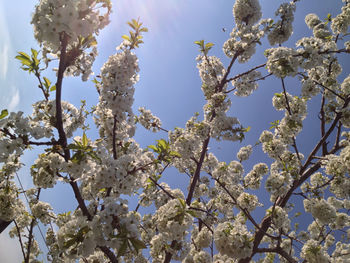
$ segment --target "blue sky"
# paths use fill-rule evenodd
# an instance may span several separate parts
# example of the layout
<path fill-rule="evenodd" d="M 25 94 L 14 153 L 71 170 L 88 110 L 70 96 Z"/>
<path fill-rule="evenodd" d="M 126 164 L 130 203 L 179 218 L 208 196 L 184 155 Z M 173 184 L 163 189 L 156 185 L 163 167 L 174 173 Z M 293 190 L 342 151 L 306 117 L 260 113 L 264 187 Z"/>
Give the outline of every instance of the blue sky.
<path fill-rule="evenodd" d="M 226 66 L 228 61 L 222 54 L 222 45 L 229 35 L 234 23 L 232 8 L 234 1 L 224 0 L 113 0 L 114 7 L 110 25 L 102 31 L 98 39 L 99 56 L 94 66 L 96 75 L 106 59 L 115 52 L 115 48 L 121 41 L 121 36 L 129 31 L 126 22 L 138 17 L 150 31 L 143 36 L 145 43 L 136 51 L 139 58 L 140 68 L 140 81 L 136 86 L 134 111 L 140 106 L 145 106 L 161 119 L 165 129 L 172 129 L 177 126 L 183 127 L 186 121 L 196 112 L 201 112 L 205 101 L 200 88 L 201 84 L 196 65 L 195 58 L 198 54 L 198 47 L 192 42 L 203 39 L 214 44 L 211 54 L 221 57 Z M 0 110 L 6 108 L 14 111 L 21 110 L 27 113 L 31 113 L 31 104 L 43 98 L 33 75 L 29 75 L 19 69 L 19 64 L 14 58 L 18 51 L 29 52 L 31 47 L 39 48 L 32 35 L 31 15 L 37 2 L 33 0 L 20 1 L 0 1 Z M 269 123 L 282 115 L 273 111 L 271 101 L 272 94 L 281 90 L 278 80 L 272 78 L 261 83 L 259 88 L 250 98 L 232 98 L 232 115 L 238 117 L 244 126 L 251 126 L 252 130 L 247 135 L 247 140 L 242 143 L 216 143 L 211 145 L 211 149 L 215 151 L 220 160 L 227 161 L 234 159 L 239 148 L 247 144 L 255 144 L 261 131 L 270 127 Z M 342 4 L 341 0 L 302 0 L 297 6 L 297 16 L 294 22 L 294 33 L 287 45 L 292 47 L 301 36 L 312 34 L 304 22 L 305 15 L 312 12 L 318 14 L 322 20 L 329 12 L 333 15 L 338 13 Z M 81 83 L 80 78 L 69 78 L 64 80 L 63 99 L 79 105 L 80 100 L 85 99 L 89 106 L 96 104 L 98 97 L 92 82 Z M 233 75 L 264 62 L 263 51 L 266 47 L 266 41 L 263 41 L 263 46 L 258 48 L 258 53 L 249 64 L 236 64 L 233 69 Z M 153 143 L 155 139 L 165 138 L 166 134 L 152 134 L 140 128 L 135 138 L 144 147 Z M 276 0 L 261 0 L 264 18 L 274 17 L 274 10 L 284 1 Z M 71 190 L 61 186 L 59 194 L 43 194 L 47 199 L 56 201 L 64 195 L 70 197 Z M 317 137 L 305 133 L 300 140 L 302 148 L 306 150 Z M 299 83 L 287 78 L 287 89 L 298 94 Z M 257 147 L 252 157 L 253 161 L 268 161 Z M 180 186 L 177 174 L 172 172 L 167 178 L 175 188 Z M 24 161 L 29 163 L 34 161 L 37 153 L 32 152 L 24 157 Z M 58 202 L 58 209 L 61 213 L 67 204 Z M 307 129 L 317 124 L 311 120 L 304 125 Z M 54 83 L 54 74 L 49 70 L 46 74 Z M 4 247 L 0 245 L 0 258 L 5 257 Z M 343 68 L 343 77 L 349 73 L 348 68 Z M 10 262 L 20 262 L 16 258 L 5 261 Z M 21 177 L 25 181 L 28 174 L 22 173 Z M 92 129 L 87 135 L 96 136 Z M 0 243 L 2 244 L 5 237 L 1 234 Z M 252 166 L 253 162 L 249 162 L 246 171 Z M 226 28 L 226 33 L 221 29 Z M 75 206 L 74 202 L 70 205 Z"/>

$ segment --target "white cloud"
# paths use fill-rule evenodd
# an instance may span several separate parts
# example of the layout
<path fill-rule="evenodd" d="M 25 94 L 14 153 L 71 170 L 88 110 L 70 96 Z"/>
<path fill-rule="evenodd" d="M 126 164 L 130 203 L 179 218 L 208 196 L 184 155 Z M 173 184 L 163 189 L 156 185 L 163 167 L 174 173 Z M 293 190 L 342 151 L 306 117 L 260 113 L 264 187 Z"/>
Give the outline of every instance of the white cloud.
<path fill-rule="evenodd" d="M 8 70 L 9 54 L 11 45 L 10 36 L 6 19 L 5 20 L 4 9 L 1 3 L 0 4 L 0 36 L 1 34 L 0 43 L 0 79 L 5 79 L 7 75 Z"/>
<path fill-rule="evenodd" d="M 8 68 L 8 64 L 9 58 L 8 60 L 9 53 L 8 55 L 9 50 L 8 45 L 6 42 L 0 51 L 0 76 L 4 79 L 5 79 L 7 74 Z"/>
<path fill-rule="evenodd" d="M 19 91 L 18 89 L 14 87 L 13 90 L 15 92 L 12 92 L 11 99 L 8 105 L 8 109 L 9 111 L 13 111 L 18 105 L 20 101 L 20 96 Z"/>

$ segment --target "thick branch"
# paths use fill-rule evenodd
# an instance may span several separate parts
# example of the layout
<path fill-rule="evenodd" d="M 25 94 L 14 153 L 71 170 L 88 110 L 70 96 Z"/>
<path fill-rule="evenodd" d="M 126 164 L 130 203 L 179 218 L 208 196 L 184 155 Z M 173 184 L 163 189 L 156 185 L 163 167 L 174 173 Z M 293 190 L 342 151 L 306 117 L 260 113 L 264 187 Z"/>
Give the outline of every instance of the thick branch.
<path fill-rule="evenodd" d="M 68 39 L 68 37 L 64 32 L 60 34 L 61 42 L 61 49 L 59 66 L 57 79 L 56 86 L 56 102 L 55 100 L 56 106 L 56 127 L 58 131 L 59 137 L 59 142 L 60 144 L 63 148 L 65 155 L 65 159 L 67 162 L 70 158 L 70 153 L 68 148 L 67 147 L 67 138 L 63 127 L 62 112 L 61 100 L 62 96 L 62 88 L 63 76 L 67 66 L 66 59 L 66 51 Z"/>
<path fill-rule="evenodd" d="M 117 257 L 115 255 L 110 249 L 105 246 L 98 246 L 99 249 L 109 258 L 110 262 L 111 263 L 118 263 L 119 261 Z"/>
<path fill-rule="evenodd" d="M 207 150 L 208 145 L 210 140 L 210 136 L 208 134 L 208 137 L 203 143 L 201 154 L 199 161 L 197 165 L 195 173 L 192 179 L 192 180 L 187 198 L 186 199 L 186 204 L 189 205 L 190 205 L 192 200 L 196 185 L 199 179 L 202 166 Z"/>

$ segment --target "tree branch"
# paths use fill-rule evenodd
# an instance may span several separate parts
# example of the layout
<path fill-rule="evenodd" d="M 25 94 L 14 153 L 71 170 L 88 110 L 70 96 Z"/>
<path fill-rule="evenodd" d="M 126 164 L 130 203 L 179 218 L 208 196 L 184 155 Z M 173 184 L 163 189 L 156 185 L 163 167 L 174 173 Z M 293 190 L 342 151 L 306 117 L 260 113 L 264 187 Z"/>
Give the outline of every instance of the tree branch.
<path fill-rule="evenodd" d="M 24 263 L 29 263 L 30 257 L 30 251 L 32 246 L 33 238 L 34 238 L 33 233 L 34 227 L 36 220 L 35 218 L 32 218 L 31 222 L 28 236 L 27 251 L 26 257 L 24 259 Z M 41 188 L 39 188 L 36 196 L 36 200 L 39 200 L 40 195 L 41 191 Z"/>

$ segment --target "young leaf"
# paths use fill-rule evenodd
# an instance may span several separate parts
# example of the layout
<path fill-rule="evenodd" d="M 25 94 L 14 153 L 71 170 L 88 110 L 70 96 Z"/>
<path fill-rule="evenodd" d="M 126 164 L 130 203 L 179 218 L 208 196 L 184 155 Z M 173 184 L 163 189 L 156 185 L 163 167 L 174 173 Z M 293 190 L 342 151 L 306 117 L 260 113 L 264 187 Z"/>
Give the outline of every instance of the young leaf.
<path fill-rule="evenodd" d="M 205 48 L 209 50 L 213 45 L 214 47 L 214 44 L 212 43 L 207 43 L 205 46 Z"/>
<path fill-rule="evenodd" d="M 44 85 L 48 90 L 50 88 L 51 84 L 50 80 L 45 77 L 43 77 L 44 81 Z"/>
<path fill-rule="evenodd" d="M 85 133 L 84 131 L 82 139 L 82 143 L 84 147 L 88 146 L 88 139 Z"/>
<path fill-rule="evenodd" d="M 128 241 L 129 240 L 125 239 L 120 247 L 118 251 L 118 255 L 116 256 L 120 257 L 125 255 L 128 245 Z"/>
<path fill-rule="evenodd" d="M 144 27 L 139 30 L 141 32 L 148 32 L 148 28 Z"/>
<path fill-rule="evenodd" d="M 0 120 L 4 118 L 8 115 L 8 111 L 9 110 L 6 109 L 2 110 L 0 116 Z"/>
<path fill-rule="evenodd" d="M 141 249 L 145 249 L 147 248 L 145 244 L 142 241 L 135 238 L 131 238 L 129 239 L 132 245 L 136 251 L 137 252 Z"/>
<path fill-rule="evenodd" d="M 154 145 L 149 145 L 148 148 L 149 148 L 156 152 L 158 151 L 158 148 Z"/>
<path fill-rule="evenodd" d="M 32 56 L 33 58 L 37 58 L 38 52 L 38 51 L 32 48 L 31 47 Z"/>
<path fill-rule="evenodd" d="M 31 64 L 31 59 L 26 53 L 22 52 L 18 52 L 19 56 L 18 54 L 15 58 L 21 61 L 22 65 L 30 66 Z"/>
<path fill-rule="evenodd" d="M 123 35 L 122 38 L 128 41 L 131 41 L 129 36 L 127 35 Z"/>

